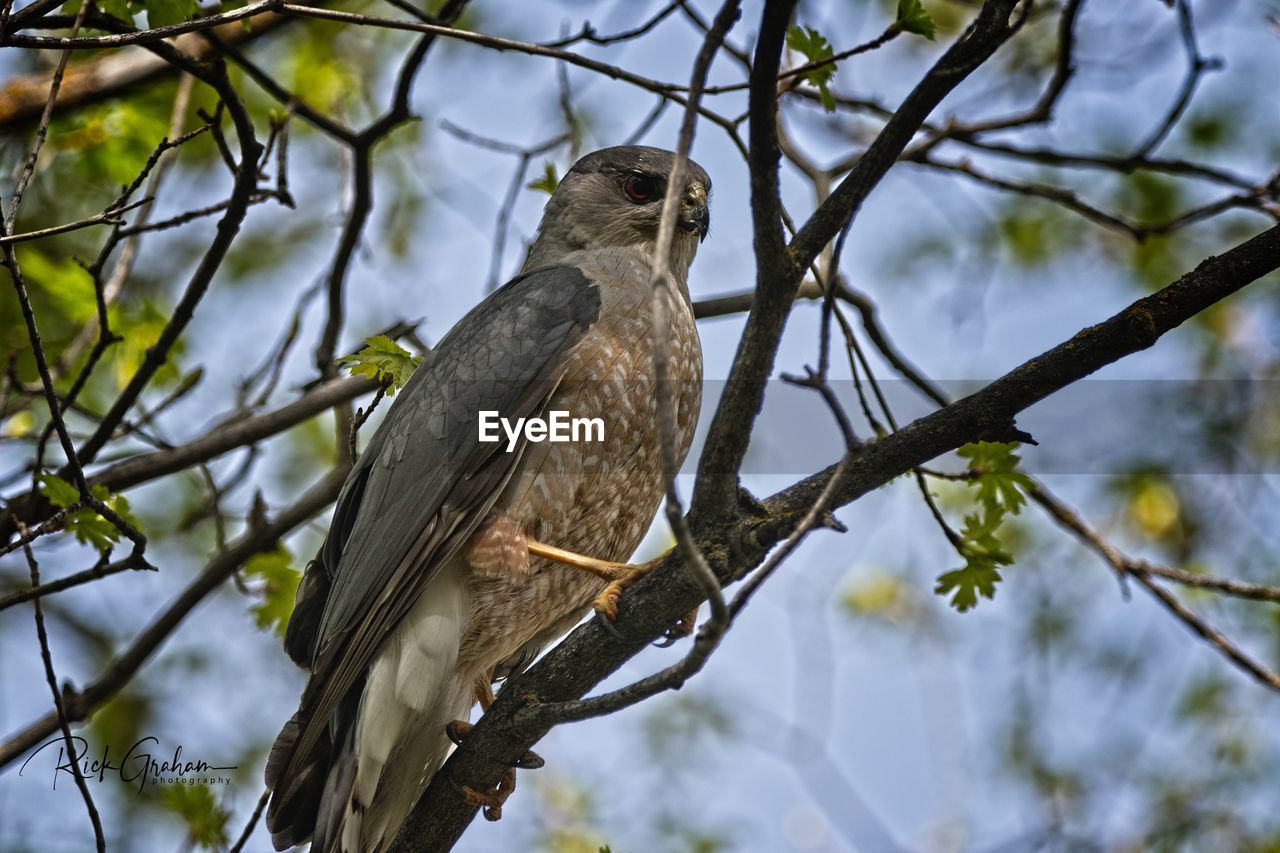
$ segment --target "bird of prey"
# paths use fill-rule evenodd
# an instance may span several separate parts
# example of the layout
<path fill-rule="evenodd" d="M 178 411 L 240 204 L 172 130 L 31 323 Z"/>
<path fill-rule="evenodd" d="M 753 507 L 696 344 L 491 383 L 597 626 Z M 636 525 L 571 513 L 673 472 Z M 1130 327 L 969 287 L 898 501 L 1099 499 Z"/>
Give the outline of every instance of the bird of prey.
<path fill-rule="evenodd" d="M 700 405 L 702 356 L 687 287 L 688 269 L 709 226 L 707 173 L 691 161 L 679 192 L 665 328 L 652 327 L 651 263 L 674 154 L 649 147 L 623 146 L 586 154 L 566 173 L 547 204 L 521 273 L 470 311 L 433 349 L 400 393 L 343 486 L 326 539 L 300 584 L 284 642 L 288 655 L 310 673 L 297 713 L 284 725 L 269 755 L 265 778 L 272 792 L 266 819 L 277 851 L 311 840 L 315 853 L 384 851 L 427 783 L 445 759 L 477 700 L 487 709 L 495 678 L 517 672 L 594 607 L 612 619 L 620 591 L 649 568 L 624 564 L 648 529 L 664 493 L 652 357 L 655 337 L 665 334 L 678 456 L 682 462 L 692 440 Z M 589 429 L 571 441 L 531 441 L 525 429 L 514 443 L 480 441 L 480 411 L 496 411 L 510 422 L 555 411 L 604 420 L 603 440 Z M 466 794 L 494 820 L 515 782 L 513 769 L 495 790 Z"/>

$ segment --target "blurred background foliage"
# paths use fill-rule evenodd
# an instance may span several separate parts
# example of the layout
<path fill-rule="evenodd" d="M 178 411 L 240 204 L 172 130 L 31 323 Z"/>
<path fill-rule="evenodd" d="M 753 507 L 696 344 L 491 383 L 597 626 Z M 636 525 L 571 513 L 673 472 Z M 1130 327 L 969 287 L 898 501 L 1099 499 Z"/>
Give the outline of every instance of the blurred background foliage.
<path fill-rule="evenodd" d="M 1000 584 L 962 616 L 933 587 L 960 562 L 907 477 L 839 513 L 851 532 L 817 537 L 795 556 L 695 683 L 622 715 L 556 730 L 543 749 L 549 769 L 526 774 L 501 824 L 471 827 L 460 850 L 951 850 L 1280 851 L 1280 699 L 1232 667 L 1032 508 L 1017 511 L 973 482 L 927 481 L 953 528 L 994 511 Z M 936 379 L 977 380 L 993 377 L 1260 230 L 1267 210 L 1242 205 L 1164 232 L 1158 226 L 1241 188 L 1167 169 L 1075 167 L 952 142 L 939 145 L 936 159 L 1024 185 L 1053 186 L 1150 235 L 1106 225 L 1044 195 L 1004 191 L 960 170 L 907 161 L 897 166 L 858 218 L 840 267 L 852 286 L 871 295 L 900 348 Z M 340 355 L 403 321 L 419 325 L 399 342 L 416 354 L 484 295 L 490 268 L 514 270 L 545 198 L 537 181 L 565 172 L 577 153 L 630 138 L 672 148 L 678 110 L 647 123 L 653 95 L 555 62 L 440 40 L 418 77 L 410 120 L 374 148 L 374 211 L 356 249 Z M 1112 391 L 1078 410 L 1078 431 L 1119 434 L 1100 469 L 1082 458 L 1040 468 L 1046 448 L 1020 448 L 1024 463 L 1126 552 L 1193 571 L 1279 585 L 1280 312 L 1274 273 L 1098 381 L 1145 383 L 1133 399 L 1168 403 L 1179 441 L 1133 426 Z M 147 735 L 234 770 L 229 786 L 94 787 L 113 850 L 226 849 L 254 808 L 266 746 L 296 700 L 300 679 L 278 647 L 301 570 L 324 530 L 323 516 L 273 551 L 252 558 L 85 727 L 91 744 L 128 745 Z M 322 283 L 351 204 L 351 151 L 291 112 L 234 62 L 227 66 L 261 137 L 288 121 L 287 183 L 296 205 L 258 200 L 195 318 L 100 463 L 191 440 L 233 413 L 265 411 L 302 393 L 316 377 L 311 350 L 324 322 Z M 262 506 L 280 509 L 333 465 L 345 440 L 326 413 L 259 444 L 128 492 L 160 574 L 129 573 L 44 600 L 61 675 L 78 684 L 91 680 Z M 1076 72 L 1050 123 L 1016 127 L 989 142 L 1124 159 L 1163 121 L 1188 65 L 1175 8 L 1149 1 L 1086 4 L 1078 21 Z M 1280 148 L 1278 6 L 1265 0 L 1193 2 L 1200 54 L 1218 61 L 1152 157 L 1203 164 L 1273 189 Z M 194 130 L 219 111 L 215 93 L 169 72 L 103 101 L 56 112 L 17 226 L 19 232 L 95 215 L 137 176 L 161 139 Z M 411 35 L 329 22 L 291 19 L 238 48 L 309 108 L 357 129 L 383 113 Z M 977 3 L 924 0 L 937 40 L 903 34 L 882 50 L 840 63 L 828 82 L 837 109 L 829 114 L 815 91 L 784 97 L 783 123 L 796 148 L 825 165 L 866 144 L 927 65 L 961 32 Z M 168 320 L 216 225 L 213 215 L 142 235 L 137 257 L 108 310 L 116 342 L 81 391 L 69 425 L 82 441 L 135 372 Z M 91 274 L 105 231 L 99 226 L 19 244 L 17 251 L 61 393 L 68 390 L 92 353 L 97 305 Z M 1061 2 L 1040 2 L 1024 30 L 932 118 L 970 120 L 1020 111 L 1039 97 L 1058 60 Z M 704 121 L 694 154 L 716 180 L 715 231 L 694 271 L 694 299 L 745 288 L 753 278 L 745 166 L 721 130 Z M 47 424 L 30 345 L 12 288 L 0 288 L 0 352 L 7 370 L 0 475 L 6 496 L 28 488 L 34 449 Z M 0 780 L 0 850 L 86 850 L 83 808 L 73 788 L 7 768 Z M 472 2 L 457 26 L 519 39 L 549 42 L 590 22 L 602 33 L 622 32 L 654 17 L 667 3 L 540 0 L 526 5 Z M 0 724 L 12 731 L 49 703 L 25 605 L 0 613 Z M 642 38 L 570 48 L 663 80 L 684 82 L 702 33 L 676 8 Z M 213 132 L 184 143 L 166 168 L 149 221 L 222 202 L 231 183 Z M 1263 661 L 1280 662 L 1280 608 L 1180 587 L 1179 597 Z M 796 17 L 838 51 L 881 34 L 900 4 L 813 2 Z M 814 358 L 818 313 L 798 305 L 778 363 L 792 372 Z M 93 565 L 95 550 L 60 534 L 40 543 L 41 566 L 51 578 Z M 156 26 L 214 8 L 153 0 L 98 8 Z M 709 378 L 724 377 L 742 316 L 704 324 Z M 784 198 L 798 222 L 813 207 L 814 185 L 790 160 L 783 168 Z M 8 49 L 0 58 L 7 78 L 48 74 L 56 53 Z M 9 121 L 0 146 L 6 175 L 25 158 L 33 125 Z M 26 566 L 14 554 L 0 559 L 0 595 L 26 585 Z M 808 472 L 771 471 L 747 478 L 756 493 L 769 493 Z M 730 45 L 748 49 L 761 4 L 749 3 Z M 395 10 L 371 0 L 340 0 L 325 7 L 386 16 Z M 668 660 L 656 649 L 627 665 L 619 684 Z M 722 54 L 711 82 L 740 82 L 742 66 Z M 727 117 L 746 108 L 739 91 L 708 101 Z M 1178 395 L 1147 394 L 1159 382 L 1195 382 Z M 261 185 L 279 187 L 281 160 L 268 159 Z M 786 418 L 757 444 L 788 441 Z M 951 457 L 936 466 L 960 473 L 974 460 Z M 656 529 L 642 557 L 668 541 Z M 516 147 L 500 151 L 467 133 Z M 688 3 L 705 20 L 713 5 Z"/>

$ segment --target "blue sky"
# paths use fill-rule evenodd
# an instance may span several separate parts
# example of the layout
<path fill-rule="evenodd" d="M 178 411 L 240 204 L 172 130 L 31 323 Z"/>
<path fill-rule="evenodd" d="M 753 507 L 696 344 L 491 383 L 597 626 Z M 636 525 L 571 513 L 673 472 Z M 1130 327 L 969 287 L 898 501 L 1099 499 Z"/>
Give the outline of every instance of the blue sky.
<path fill-rule="evenodd" d="M 539 747 L 548 768 L 525 774 L 500 824 L 474 824 L 459 850 L 523 849 L 539 833 L 541 814 L 572 825 L 578 808 L 564 790 L 589 792 L 592 827 L 617 851 L 689 849 L 655 819 L 666 812 L 689 827 L 727 835 L 735 850 L 845 851 L 985 849 L 1043 825 L 1037 801 L 998 768 L 1003 729 L 1029 689 L 1043 709 L 1047 754 L 1132 756 L 1132 766 L 1175 766 L 1190 755 L 1173 715 L 1174 697 L 1191 679 L 1226 665 L 1141 594 L 1126 600 L 1102 565 L 1071 544 L 1042 545 L 1010 571 L 995 600 L 961 616 L 929 593 L 933 577 L 956 561 L 910 482 L 900 480 L 839 513 L 848 534 L 816 533 L 769 583 L 701 675 L 681 691 L 614 716 L 556 729 Z M 905 165 L 894 170 L 860 213 L 841 263 L 852 284 L 872 294 L 896 343 L 931 376 L 950 380 L 990 379 L 1129 303 L 1139 292 L 1110 238 L 1088 225 L 1080 247 L 1051 264 L 1028 270 L 976 238 L 1003 200 L 987 191 Z M 444 119 L 482 135 L 523 143 L 560 133 L 554 64 L 544 59 L 450 45 L 430 57 L 415 91 L 416 141 L 388 153 L 401 167 L 380 169 L 379 200 L 392 197 L 390 182 L 408 181 L 425 201 L 402 259 L 383 250 L 387 208 L 379 206 L 348 280 L 350 307 L 342 351 L 397 320 L 423 318 L 423 338 L 435 341 L 484 294 L 494 220 L 515 160 L 458 141 L 439 129 Z M 295 706 L 302 680 L 273 637 L 254 628 L 244 598 L 227 589 L 202 604 L 143 672 L 162 709 L 149 731 L 209 761 L 268 740 Z M 331 210 L 281 269 L 210 292 L 186 338 L 208 372 L 200 396 L 171 414 L 171 433 L 194 436 L 247 369 L 243 353 L 263 353 L 301 293 L 325 272 L 340 225 L 340 164 L 314 135 L 295 135 L 291 182 L 301 210 Z M 1183 69 L 1172 16 L 1153 3 L 1087 6 L 1080 34 L 1083 67 L 1051 131 L 1032 130 L 1010 138 L 1071 147 L 1085 140 L 1138 140 L 1171 100 Z M 714 179 L 713 229 L 692 270 L 694 299 L 752 286 L 746 166 L 717 128 L 702 124 L 693 153 Z M 1202 100 L 1276 103 L 1260 89 L 1280 71 L 1275 36 L 1260 25 L 1264 3 L 1239 2 L 1204 10 L 1203 50 L 1229 54 L 1228 70 L 1205 79 Z M 75 787 L 20 776 L 10 767 L 0 778 L 0 849 L 85 850 L 87 827 Z M 198 563 L 186 546 L 160 541 L 153 551 L 160 575 L 122 575 L 77 591 L 68 605 L 124 642 L 185 585 Z M 1075 661 L 1037 654 L 1027 644 L 1027 614 L 1046 599 L 1060 603 L 1103 645 L 1135 651 L 1155 662 L 1139 679 L 1107 678 Z M 486 32 L 544 41 L 587 16 L 601 33 L 633 26 L 661 3 L 530 2 L 514 9 L 477 3 Z M 28 621 L 18 608 L 0 622 L 0 729 L 14 730 L 49 703 Z M 576 70 L 569 72 L 576 103 L 589 117 L 584 149 L 618 143 L 653 106 L 649 94 Z M 839 85 L 896 103 L 941 46 L 901 38 L 884 50 L 842 68 Z M 1202 488 L 1239 509 L 1245 546 L 1274 557 L 1278 480 L 1274 471 L 1245 479 L 1207 476 Z M 699 39 L 678 16 L 662 24 L 657 37 L 610 51 L 581 49 L 659 79 L 683 81 Z M 851 616 L 840 604 L 842 592 L 882 573 L 906 579 L 919 606 L 909 629 Z M 1104 379 L 1182 379 L 1194 376 L 1199 351 L 1181 333 L 1103 373 Z M 871 37 L 888 22 L 881 4 L 810 3 L 801 18 L 839 36 L 837 47 Z M 1103 772 L 1089 817 L 1105 838 L 1122 839 L 1137 801 L 1134 780 Z M 1035 89 L 1011 94 L 980 74 L 947 99 L 939 113 L 975 118 L 1025 103 Z M 1256 688 L 1237 692 L 1232 719 L 1273 756 L 1280 717 L 1274 698 Z M 802 304 L 793 313 L 778 359 L 779 371 L 797 371 L 817 355 L 817 310 Z M 725 377 L 742 321 L 726 317 L 700 326 L 709 380 Z M 846 153 L 852 144 L 805 114 L 789 124 L 820 163 Z M 1066 498 L 1107 514 L 1101 476 L 1056 472 L 1045 479 Z M 516 269 L 545 196 L 522 191 L 502 268 Z M 178 849 L 177 824 L 151 820 L 117 841 L 121 850 Z M 278 451 L 261 465 L 256 483 L 275 507 L 298 489 Z M 759 446 L 794 442 L 794 415 L 771 390 Z M 680 647 L 641 654 L 601 688 L 625 684 L 673 660 Z M 55 636 L 60 672 L 79 684 L 93 678 L 95 666 Z M 257 768 L 228 793 L 237 830 L 259 794 Z M 813 207 L 806 184 L 784 167 L 784 196 L 797 217 Z M 175 206 L 211 190 L 208 179 L 177 176 L 168 188 Z M 678 729 L 691 708 L 727 715 L 722 732 L 696 725 L 682 740 Z M 941 232 L 949 244 L 946 258 L 910 258 L 912 241 Z M 76 549 L 55 545 L 43 559 L 50 575 L 77 566 Z M 180 270 L 166 270 L 162 238 L 150 243 L 143 270 L 181 280 Z M 670 110 L 643 141 L 673 146 L 679 113 Z M 265 205 L 252 210 L 245 231 L 270 233 L 282 212 Z M 1270 152 L 1227 154 L 1227 165 L 1262 175 Z M 753 473 L 745 484 L 758 494 L 772 493 L 795 477 Z M 290 364 L 285 383 L 310 377 L 310 350 L 301 349 Z M 749 42 L 760 4 L 749 3 L 732 39 Z M 138 504 L 160 506 L 173 492 L 161 484 L 138 490 Z M 741 71 L 723 55 L 713 68 L 712 82 L 737 82 Z M 1273 333 L 1274 310 L 1254 295 L 1245 303 Z M 318 524 L 291 543 L 299 560 L 316 544 Z M 654 731 L 673 739 L 676 760 L 654 752 Z M 323 319 L 316 304 L 306 317 L 303 340 L 313 339 Z M 1242 815 L 1261 814 L 1257 793 L 1239 800 Z M 736 94 L 713 102 L 730 116 L 742 108 Z M 1085 172 L 1075 186 L 1104 191 L 1103 179 Z M 1132 56 L 1153 72 L 1132 86 Z M 641 554 L 660 549 L 666 533 L 655 529 Z M 563 148 L 552 158 L 562 173 L 569 161 Z M 103 794 L 108 821 L 118 811 Z M 266 847 L 261 828 L 250 849 Z"/>

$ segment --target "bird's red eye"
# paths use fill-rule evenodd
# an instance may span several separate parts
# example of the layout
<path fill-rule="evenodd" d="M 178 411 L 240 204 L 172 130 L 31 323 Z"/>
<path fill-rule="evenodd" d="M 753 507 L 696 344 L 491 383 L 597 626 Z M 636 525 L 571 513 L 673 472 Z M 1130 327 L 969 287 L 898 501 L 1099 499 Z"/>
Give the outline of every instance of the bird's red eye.
<path fill-rule="evenodd" d="M 655 188 L 652 180 L 645 175 L 634 174 L 627 177 L 624 183 L 624 192 L 633 202 L 644 203 L 651 200 L 654 195 Z"/>

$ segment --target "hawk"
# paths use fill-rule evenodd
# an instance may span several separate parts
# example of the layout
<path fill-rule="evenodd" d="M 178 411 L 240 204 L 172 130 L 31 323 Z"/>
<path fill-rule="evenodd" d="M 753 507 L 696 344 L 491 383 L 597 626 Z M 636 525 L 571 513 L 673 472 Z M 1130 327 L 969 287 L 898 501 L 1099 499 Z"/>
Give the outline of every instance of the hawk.
<path fill-rule="evenodd" d="M 666 329 L 651 326 L 651 263 L 674 154 L 659 149 L 627 145 L 595 151 L 574 163 L 549 199 L 521 273 L 470 311 L 433 349 L 396 399 L 341 490 L 326 539 L 304 575 L 284 641 L 287 654 L 310 673 L 297 713 L 284 725 L 269 755 L 265 776 L 272 793 L 266 819 L 277 851 L 311 840 L 316 853 L 383 851 L 458 738 L 476 701 L 487 709 L 495 679 L 519 671 L 594 608 L 612 619 L 618 594 L 652 565 L 625 565 L 652 521 L 664 493 L 652 360 L 654 337 L 665 334 L 680 461 L 689 450 L 701 401 L 702 355 L 686 283 L 689 267 L 709 226 L 710 177 L 691 161 L 680 193 Z M 512 441 L 481 442 L 477 424 L 479 411 L 498 412 L 511 423 L 557 411 L 604 420 L 603 440 L 591 430 L 570 441 L 533 441 L 527 428 Z M 514 768 L 495 790 L 466 794 L 494 820 L 514 784 Z"/>

